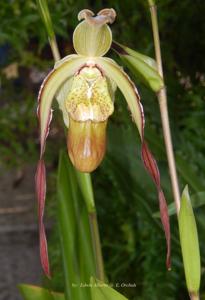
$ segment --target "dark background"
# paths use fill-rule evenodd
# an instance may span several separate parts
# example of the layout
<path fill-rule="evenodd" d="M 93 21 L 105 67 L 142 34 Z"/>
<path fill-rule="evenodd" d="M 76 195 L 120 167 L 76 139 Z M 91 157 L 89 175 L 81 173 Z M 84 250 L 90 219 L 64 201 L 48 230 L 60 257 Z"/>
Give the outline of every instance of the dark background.
<path fill-rule="evenodd" d="M 63 290 L 63 284 L 59 245 L 55 217 L 56 194 L 55 184 L 59 150 L 65 146 L 64 132 L 61 115 L 56 104 L 49 138 L 47 143 L 46 160 L 48 173 L 47 224 L 49 231 L 49 249 L 54 277 L 50 283 L 41 276 L 38 254 L 37 226 L 34 190 L 33 186 L 35 165 L 38 158 L 39 145 L 38 138 L 38 127 L 36 118 L 37 92 L 44 77 L 53 65 L 52 55 L 47 40 L 46 32 L 38 13 L 35 1 L 0 1 L 0 72 L 1 76 L 0 105 L 0 185 L 0 269 L 0 299 L 14 300 L 19 298 L 15 285 L 22 282 L 43 284 L 59 291 Z M 103 163 L 93 175 L 93 179 L 107 276 L 110 282 L 136 283 L 137 288 L 125 288 L 120 291 L 130 299 L 156 300 L 188 299 L 186 289 L 179 242 L 176 216 L 171 216 L 172 242 L 172 272 L 167 272 L 165 266 L 165 246 L 164 235 L 158 218 L 152 216 L 158 209 L 156 191 L 149 177 L 143 168 L 140 157 L 140 145 L 136 130 L 132 122 L 124 100 L 117 92 L 114 115 L 110 119 L 108 131 L 108 151 Z M 158 1 L 159 25 L 163 62 L 174 148 L 181 190 L 185 184 L 189 185 L 191 195 L 205 200 L 205 138 L 204 121 L 205 117 L 204 104 L 205 80 L 205 24 L 204 19 L 205 1 L 182 1 L 164 0 Z M 72 33 L 77 23 L 77 13 L 84 8 L 89 8 L 96 12 L 105 7 L 114 7 L 117 13 L 116 22 L 112 25 L 113 37 L 117 41 L 147 55 L 154 57 L 154 53 L 150 17 L 147 2 L 142 0 L 106 1 L 63 0 L 59 1 L 52 0 L 48 2 L 62 57 L 72 53 Z M 138 78 L 133 77 L 140 92 L 146 115 L 146 137 L 159 164 L 164 190 L 169 203 L 173 201 L 172 197 L 161 128 L 160 116 L 156 96 L 141 83 Z M 204 265 L 205 259 L 204 235 L 205 231 L 204 205 L 195 208 L 200 241 L 202 260 L 202 270 L 201 299 L 205 299 Z M 108 56 L 118 58 L 110 51 Z"/>

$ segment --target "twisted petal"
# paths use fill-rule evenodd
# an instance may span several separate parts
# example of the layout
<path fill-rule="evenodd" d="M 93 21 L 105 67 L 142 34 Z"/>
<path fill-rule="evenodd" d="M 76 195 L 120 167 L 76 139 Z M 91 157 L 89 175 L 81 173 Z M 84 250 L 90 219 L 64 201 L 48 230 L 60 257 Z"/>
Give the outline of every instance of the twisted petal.
<path fill-rule="evenodd" d="M 161 218 L 165 234 L 167 245 L 167 268 L 170 269 L 170 229 L 168 211 L 166 201 L 161 187 L 160 178 L 160 174 L 158 169 L 157 164 L 153 156 L 148 147 L 144 138 L 144 116 L 143 109 L 138 92 L 134 84 L 130 79 L 126 73 L 116 63 L 110 59 L 106 58 L 96 58 L 96 63 L 99 64 L 107 76 L 113 80 L 119 88 L 124 96 L 127 102 L 133 118 L 137 126 L 140 136 L 142 143 L 142 156 L 145 167 L 149 173 L 152 179 L 156 186 L 158 192 L 158 196 L 160 209 Z"/>
<path fill-rule="evenodd" d="M 52 113 L 51 106 L 53 99 L 59 88 L 68 78 L 74 74 L 83 63 L 85 63 L 85 59 L 81 57 L 74 56 L 64 59 L 63 62 L 58 63 L 45 79 L 41 87 L 38 98 L 39 102 L 38 109 L 38 114 L 40 129 L 40 158 L 37 169 L 35 181 L 36 181 L 36 191 L 38 203 L 39 228 L 40 246 L 40 251 L 42 266 L 46 275 L 50 277 L 49 260 L 48 262 L 47 244 L 44 225 L 43 220 L 45 201 L 46 187 L 46 173 L 44 161 L 43 156 L 45 149 L 45 144 L 47 136 L 49 132 L 49 127 L 52 117 Z"/>
<path fill-rule="evenodd" d="M 36 175 L 36 191 L 38 203 L 38 208 L 39 228 L 40 249 L 40 253 L 41 263 L 44 271 L 47 276 L 50 277 L 50 270 L 48 257 L 47 244 L 45 230 L 43 222 L 44 208 L 45 204 L 46 186 L 46 173 L 44 161 L 41 158 L 38 163 Z"/>

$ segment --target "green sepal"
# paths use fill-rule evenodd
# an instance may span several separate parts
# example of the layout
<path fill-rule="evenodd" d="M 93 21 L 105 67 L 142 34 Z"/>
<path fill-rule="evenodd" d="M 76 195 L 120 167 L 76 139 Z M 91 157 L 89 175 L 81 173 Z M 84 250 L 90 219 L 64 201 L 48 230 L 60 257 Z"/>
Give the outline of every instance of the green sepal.
<path fill-rule="evenodd" d="M 96 57 L 105 55 L 109 50 L 112 42 L 112 33 L 108 25 L 107 24 L 101 25 L 96 25 L 90 24 L 85 21 L 82 21 L 76 28 L 73 35 L 73 44 L 74 48 L 77 53 L 77 54 L 89 57 L 97 56 Z"/>

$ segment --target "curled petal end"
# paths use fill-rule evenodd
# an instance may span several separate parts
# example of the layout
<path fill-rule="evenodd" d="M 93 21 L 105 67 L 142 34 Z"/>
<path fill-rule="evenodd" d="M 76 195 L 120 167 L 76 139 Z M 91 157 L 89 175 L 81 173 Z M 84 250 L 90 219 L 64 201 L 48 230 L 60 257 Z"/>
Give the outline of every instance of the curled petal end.
<path fill-rule="evenodd" d="M 84 19 L 85 19 L 86 22 L 91 25 L 103 25 L 108 23 L 112 24 L 115 20 L 116 16 L 116 13 L 114 9 L 111 9 L 107 8 L 98 12 L 97 16 L 94 17 L 94 13 L 90 10 L 86 9 L 80 11 L 78 15 L 78 20 L 80 21 Z"/>

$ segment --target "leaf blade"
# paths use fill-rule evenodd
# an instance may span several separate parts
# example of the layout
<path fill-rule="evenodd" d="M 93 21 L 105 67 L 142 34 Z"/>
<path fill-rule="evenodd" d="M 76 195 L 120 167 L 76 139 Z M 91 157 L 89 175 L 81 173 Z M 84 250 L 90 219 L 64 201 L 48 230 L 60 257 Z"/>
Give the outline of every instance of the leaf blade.
<path fill-rule="evenodd" d="M 63 256 L 63 264 L 65 277 L 66 293 L 66 299 L 74 299 L 79 300 L 81 299 L 90 300 L 90 289 L 81 289 L 80 284 L 82 282 L 89 282 L 90 276 L 95 275 L 95 269 L 94 258 L 92 250 L 92 245 L 89 225 L 88 214 L 84 200 L 80 192 L 74 168 L 69 161 L 67 154 L 61 150 L 59 162 L 57 186 L 58 194 L 58 212 L 59 232 L 61 240 L 61 245 Z"/>
<path fill-rule="evenodd" d="M 179 223 L 179 227 L 180 239 L 181 246 L 183 259 L 187 286 L 189 293 L 198 293 L 200 284 L 200 278 L 201 274 L 199 245 L 197 229 L 194 215 L 192 207 L 188 190 L 188 186 L 186 186 L 182 194 L 181 202 L 181 206 L 178 219 Z"/>
<path fill-rule="evenodd" d="M 21 294 L 25 300 L 65 300 L 64 294 L 52 292 L 47 290 L 47 289 L 32 285 L 25 284 L 21 284 L 17 286 Z"/>
<path fill-rule="evenodd" d="M 149 57 L 131 49 L 125 46 L 115 42 L 113 42 L 112 47 L 117 54 L 118 54 L 120 58 L 133 73 L 135 74 L 137 73 L 147 84 L 154 92 L 157 92 L 164 87 L 164 83 L 156 68 L 156 64 L 155 60 Z"/>
<path fill-rule="evenodd" d="M 91 286 L 92 300 L 128 300 L 127 298 L 118 292 L 114 289 L 100 281 L 93 278 L 91 278 Z"/>

